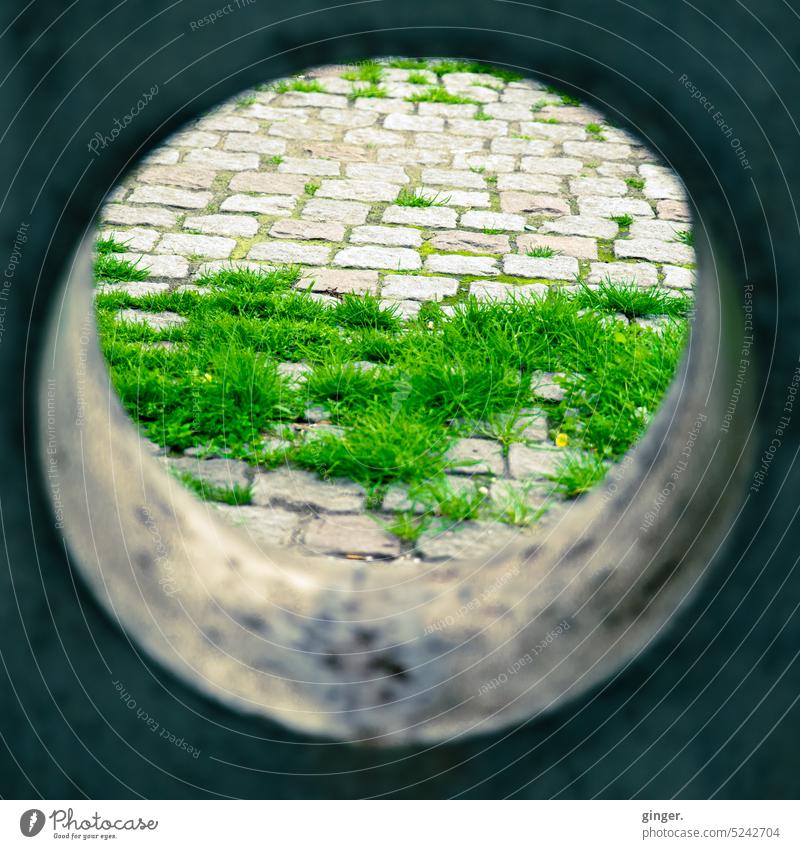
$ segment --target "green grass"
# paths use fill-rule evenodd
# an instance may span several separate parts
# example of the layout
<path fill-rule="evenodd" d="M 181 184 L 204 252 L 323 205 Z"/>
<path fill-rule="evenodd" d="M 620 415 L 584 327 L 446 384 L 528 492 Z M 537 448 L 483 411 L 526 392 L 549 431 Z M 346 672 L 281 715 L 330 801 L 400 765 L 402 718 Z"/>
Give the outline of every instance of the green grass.
<path fill-rule="evenodd" d="M 408 84 L 421 85 L 430 85 L 430 79 L 426 74 L 411 72 L 407 79 Z"/>
<path fill-rule="evenodd" d="M 444 60 L 430 65 L 428 69 L 440 76 L 450 73 L 471 73 L 491 75 L 505 82 L 510 82 L 522 79 L 522 75 L 514 71 L 478 62 L 466 60 Z"/>
<path fill-rule="evenodd" d="M 251 492 L 249 487 L 242 487 L 238 485 L 231 487 L 221 487 L 213 485 L 204 480 L 185 472 L 175 472 L 175 477 L 191 491 L 203 500 L 224 503 L 236 506 L 251 504 Z"/>
<path fill-rule="evenodd" d="M 560 462 L 551 478 L 555 483 L 556 490 L 564 497 L 568 499 L 575 498 L 590 490 L 603 480 L 608 470 L 608 465 L 594 453 L 585 451 L 583 452 L 569 451 Z"/>
<path fill-rule="evenodd" d="M 97 255 L 93 267 L 95 282 L 134 282 L 146 280 L 149 276 L 148 269 L 140 265 L 139 259 L 133 261 L 115 256 L 116 252 L 125 250 L 125 246 L 112 240 L 107 240 L 96 244 Z"/>
<path fill-rule="evenodd" d="M 547 86 L 546 89 L 547 93 L 557 96 L 563 105 L 572 106 L 581 106 L 581 101 L 577 98 L 561 91 L 555 87 L 551 86 Z"/>
<path fill-rule="evenodd" d="M 484 110 L 482 106 L 476 111 L 475 116 L 473 116 L 475 120 L 485 121 L 489 121 L 493 120 L 492 116 L 488 115 Z"/>
<path fill-rule="evenodd" d="M 248 106 L 253 105 L 257 102 L 257 98 L 252 95 L 247 95 L 239 98 L 236 102 L 237 107 L 241 107 L 242 108 Z"/>
<path fill-rule="evenodd" d="M 694 233 L 689 230 L 676 231 L 673 241 L 678 242 L 693 247 L 694 245 Z"/>
<path fill-rule="evenodd" d="M 432 196 L 422 194 L 416 189 L 404 187 L 400 191 L 395 201 L 395 205 L 410 207 L 419 207 L 424 208 L 436 206 L 445 206 L 450 196 L 441 198 L 438 192 Z"/>
<path fill-rule="evenodd" d="M 613 282 L 606 277 L 595 290 L 584 285 L 576 297 L 576 301 L 581 307 L 611 313 L 623 313 L 628 319 L 652 315 L 664 315 L 676 318 L 684 318 L 691 308 L 692 301 L 687 297 L 675 296 L 668 290 L 659 287 L 641 288 L 631 281 Z"/>
<path fill-rule="evenodd" d="M 313 197 L 319 189 L 321 184 L 317 181 L 310 181 L 304 185 L 304 193 L 309 196 Z"/>
<path fill-rule="evenodd" d="M 95 253 L 98 255 L 105 255 L 115 253 L 123 253 L 128 251 L 128 242 L 119 242 L 112 238 L 107 239 L 98 239 L 95 244 Z"/>
<path fill-rule="evenodd" d="M 644 180 L 637 178 L 626 178 L 625 182 L 628 187 L 638 190 L 642 190 L 644 187 Z"/>
<path fill-rule="evenodd" d="M 274 85 L 274 90 L 278 93 L 285 93 L 291 91 L 312 93 L 311 92 L 325 93 L 325 89 L 319 80 L 309 80 L 294 78 L 296 79 L 280 81 Z"/>
<path fill-rule="evenodd" d="M 360 88 L 354 87 L 348 95 L 349 100 L 354 100 L 358 98 L 386 98 L 388 94 L 387 90 L 382 86 L 376 83 L 370 83 L 368 86 Z"/>
<path fill-rule="evenodd" d="M 560 251 L 544 246 L 536 246 L 526 252 L 526 256 L 533 257 L 548 258 L 560 254 Z"/>
<path fill-rule="evenodd" d="M 450 104 L 464 104 L 479 105 L 479 101 L 474 99 L 450 93 L 442 86 L 430 86 L 423 92 L 417 92 L 412 94 L 405 98 L 408 102 L 426 102 Z"/>
<path fill-rule="evenodd" d="M 601 286 L 598 294 L 586 289 L 573 298 L 555 289 L 542 301 L 483 302 L 470 298 L 455 304 L 452 316 L 435 304 L 427 305 L 417 320 L 403 321 L 375 297 L 348 295 L 334 306 L 318 302 L 295 288 L 302 272 L 296 266 L 258 272 L 233 265 L 197 280 L 210 294 L 164 293 L 135 297 L 119 291 L 101 292 L 96 299 L 101 342 L 111 378 L 125 408 L 147 437 L 175 450 L 203 444 L 252 463 L 276 464 L 265 435 L 280 433 L 302 419 L 308 405 L 323 405 L 334 428 L 308 441 L 294 436 L 279 460 L 327 477 L 347 477 L 375 491 L 396 482 L 405 483 L 441 517 L 460 520 L 477 515 L 484 492 L 451 493 L 444 490 L 444 473 L 453 466 L 446 453 L 460 434 L 484 431 L 505 449 L 519 439 L 535 402 L 531 385 L 533 372 L 564 372 L 569 401 L 548 406 L 549 428 L 567 434 L 574 448 L 604 458 L 621 456 L 642 433 L 670 381 L 686 337 L 687 322 L 681 316 L 690 302 L 667 297 L 656 311 L 658 292 L 645 290 L 646 304 L 621 287 Z M 116 312 L 125 308 L 174 312 L 188 319 L 182 325 L 163 330 L 115 321 Z M 626 309 L 632 313 L 660 311 L 677 317 L 659 332 L 621 322 L 608 327 L 606 315 Z M 538 511 L 516 496 L 495 513 L 515 525 L 533 521 Z M 294 382 L 279 376 L 277 363 L 300 360 L 312 366 L 304 382 Z M 166 339 L 174 343 L 169 349 L 152 344 Z"/>
<path fill-rule="evenodd" d="M 350 70 L 341 75 L 344 80 L 366 82 L 376 85 L 382 81 L 384 74 L 383 67 L 377 62 L 370 60 L 358 63 Z"/>
<path fill-rule="evenodd" d="M 612 216 L 611 220 L 615 222 L 621 229 L 625 230 L 629 229 L 633 222 L 632 216 L 626 214 L 619 216 Z"/>
<path fill-rule="evenodd" d="M 425 59 L 402 58 L 395 58 L 397 59 L 392 59 L 387 63 L 388 67 L 393 68 L 412 70 L 427 70 L 429 63 Z"/>
<path fill-rule="evenodd" d="M 276 154 L 268 158 L 268 162 L 273 165 L 280 165 L 284 161 L 284 157 Z"/>
<path fill-rule="evenodd" d="M 594 140 L 599 141 L 605 141 L 605 137 L 603 134 L 603 130 L 602 126 L 596 123 L 590 123 L 586 125 L 586 130 L 589 134 L 593 136 Z"/>

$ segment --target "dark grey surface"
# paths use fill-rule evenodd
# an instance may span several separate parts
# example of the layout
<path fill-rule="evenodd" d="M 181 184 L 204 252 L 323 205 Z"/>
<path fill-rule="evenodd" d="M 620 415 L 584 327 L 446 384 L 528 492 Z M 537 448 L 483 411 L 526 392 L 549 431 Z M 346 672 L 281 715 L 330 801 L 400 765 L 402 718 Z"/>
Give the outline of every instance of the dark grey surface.
<path fill-rule="evenodd" d="M 22 2 L 2 9 L 2 241 L 9 256 L 21 221 L 29 224 L 28 238 L 8 292 L 0 350 L 3 402 L 0 407 L 2 558 L 2 650 L 0 790 L 5 797 L 244 796 L 250 797 L 477 796 L 797 797 L 798 791 L 800 687 L 796 510 L 797 410 L 759 492 L 750 497 L 693 606 L 638 662 L 570 708 L 505 734 L 420 750 L 383 750 L 342 746 L 294 736 L 269 723 L 242 719 L 196 695 L 139 655 L 82 589 L 53 524 L 34 444 L 35 377 L 54 291 L 72 251 L 108 189 L 137 154 L 212 104 L 258 81 L 313 65 L 377 54 L 469 56 L 520 67 L 593 100 L 621 123 L 632 122 L 685 180 L 713 245 L 713 262 L 738 298 L 746 278 L 754 284 L 755 351 L 746 380 L 762 397 L 746 460 L 755 472 L 778 424 L 797 357 L 798 186 L 797 130 L 799 21 L 789 5 L 706 1 L 699 9 L 647 0 L 634 8 L 611 2 L 560 2 L 538 7 L 488 2 L 376 3 L 319 11 L 321 3 L 293 3 L 289 22 L 286 6 L 259 1 L 195 32 L 189 22 L 211 11 L 203 5 L 129 2 L 112 12 L 98 0 L 72 6 L 42 1 L 21 14 Z M 160 92 L 111 146 L 95 158 L 86 148 L 93 133 L 109 129 L 156 82 Z M 745 146 L 753 170 L 745 171 L 716 123 L 678 80 L 684 72 L 707 96 Z M 157 738 L 122 700 L 108 678 L 117 679 L 160 724 L 200 751 L 199 757 Z M 725 320 L 742 325 L 734 310 Z"/>

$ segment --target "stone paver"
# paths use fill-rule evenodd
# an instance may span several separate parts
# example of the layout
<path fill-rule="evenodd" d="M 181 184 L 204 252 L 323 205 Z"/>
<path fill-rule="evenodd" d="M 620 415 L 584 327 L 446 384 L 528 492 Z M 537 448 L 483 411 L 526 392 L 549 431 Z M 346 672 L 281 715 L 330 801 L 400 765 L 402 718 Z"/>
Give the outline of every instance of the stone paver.
<path fill-rule="evenodd" d="M 545 298 L 553 285 L 572 292 L 574 277 L 593 285 L 609 279 L 647 287 L 662 285 L 676 295 L 693 292 L 695 254 L 681 232 L 691 228 L 691 211 L 680 179 L 626 133 L 606 125 L 602 115 L 587 107 L 566 105 L 537 81 L 505 82 L 488 74 L 421 72 L 428 84 L 411 83 L 408 69 L 387 68 L 381 85 L 385 97 L 352 97 L 353 91 L 368 84 L 342 79 L 342 67 L 315 70 L 322 91 L 254 91 L 253 101 L 229 102 L 176 133 L 110 194 L 100 216 L 102 236 L 125 244 L 124 257 L 150 270 L 146 281 L 101 286 L 137 297 L 158 292 L 205 291 L 188 285 L 205 273 L 236 265 L 256 269 L 296 263 L 303 269 L 296 287 L 328 305 L 351 293 L 374 295 L 406 320 L 415 317 L 424 303 L 443 300 L 445 312 L 466 296 L 493 301 Z M 384 529 L 394 510 L 416 509 L 402 486 L 387 493 L 378 523 L 364 512 L 366 491 L 350 481 L 325 482 L 313 474 L 292 469 L 255 470 L 222 459 L 197 460 L 187 454 L 169 462 L 216 485 L 252 486 L 252 504 L 246 507 L 209 506 L 262 545 L 294 545 L 326 557 L 396 558 L 409 549 Z M 548 499 L 547 479 L 561 456 L 541 409 L 532 409 L 530 422 L 504 457 L 498 442 L 477 431 L 454 442 L 448 459 L 475 461 L 450 471 L 451 487 L 483 486 L 487 503 L 519 496 L 538 506 Z M 414 549 L 415 556 L 435 562 L 497 550 L 521 532 L 492 522 L 477 521 L 426 532 Z M 174 313 L 127 309 L 117 312 L 119 320 L 145 322 L 156 329 L 174 328 L 186 320 Z M 566 397 L 552 373 L 531 376 L 534 400 L 544 408 Z M 415 102 L 405 98 L 438 85 L 474 103 Z M 308 411 L 302 437 L 311 440 L 332 429 L 325 410 Z M 309 370 L 309 364 L 285 362 L 277 367 L 283 380 L 297 384 Z M 639 326 L 663 329 L 662 317 L 635 319 Z M 408 205 L 410 191 L 432 205 Z M 289 444 L 277 436 L 269 442 L 277 452 Z M 599 124 L 602 138 L 586 126 Z"/>

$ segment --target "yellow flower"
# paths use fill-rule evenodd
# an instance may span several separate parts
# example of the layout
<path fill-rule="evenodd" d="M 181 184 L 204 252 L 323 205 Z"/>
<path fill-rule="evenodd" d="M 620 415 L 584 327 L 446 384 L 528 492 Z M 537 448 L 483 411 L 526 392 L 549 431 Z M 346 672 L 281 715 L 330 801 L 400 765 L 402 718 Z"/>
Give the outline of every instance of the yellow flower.
<path fill-rule="evenodd" d="M 565 433 L 561 432 L 556 435 L 555 443 L 557 447 L 562 448 L 566 447 L 569 443 L 569 436 Z"/>
<path fill-rule="evenodd" d="M 619 343 L 624 343 L 626 340 L 626 335 L 620 332 L 616 332 L 614 337 L 615 341 Z"/>
<path fill-rule="evenodd" d="M 210 373 L 205 373 L 204 376 L 205 381 L 210 382 L 214 379 Z"/>

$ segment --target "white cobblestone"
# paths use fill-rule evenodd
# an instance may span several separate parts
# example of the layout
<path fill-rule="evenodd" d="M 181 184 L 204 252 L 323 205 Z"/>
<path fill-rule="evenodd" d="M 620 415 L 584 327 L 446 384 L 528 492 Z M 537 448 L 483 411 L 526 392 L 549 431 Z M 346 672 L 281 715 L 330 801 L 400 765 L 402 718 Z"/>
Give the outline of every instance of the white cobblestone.
<path fill-rule="evenodd" d="M 328 261 L 331 251 L 329 247 L 299 243 L 295 243 L 287 241 L 274 241 L 254 244 L 249 252 L 248 257 L 255 260 L 266 260 L 277 263 L 284 264 L 325 265 Z"/>
<path fill-rule="evenodd" d="M 539 257 L 532 257 L 510 254 L 503 257 L 503 269 L 505 274 L 512 276 L 558 280 L 571 280 L 579 273 L 579 264 L 576 258 L 567 256 Z"/>
<path fill-rule="evenodd" d="M 381 290 L 382 298 L 401 300 L 439 301 L 446 297 L 455 296 L 458 290 L 458 281 L 452 278 L 436 276 L 395 275 L 386 275 Z"/>
<path fill-rule="evenodd" d="M 365 223 L 370 208 L 368 204 L 349 201 L 341 201 L 315 197 L 306 202 L 300 215 L 304 218 L 316 221 L 335 221 L 343 224 L 356 225 Z"/>
<path fill-rule="evenodd" d="M 460 218 L 460 226 L 468 228 L 499 230 L 519 232 L 525 230 L 525 220 L 523 216 L 504 213 L 477 211 L 470 211 L 462 214 Z"/>
<path fill-rule="evenodd" d="M 413 247 L 419 247 L 422 243 L 420 231 L 414 228 L 402 227 L 388 227 L 377 225 L 362 225 L 354 228 L 350 236 L 350 241 L 355 244 L 364 244 Z"/>
<path fill-rule="evenodd" d="M 455 228 L 457 217 L 455 210 L 444 207 L 421 207 L 389 206 L 384 212 L 382 220 L 385 223 L 414 225 L 423 227 L 440 228 Z"/>
<path fill-rule="evenodd" d="M 333 257 L 333 264 L 337 266 L 360 268 L 401 270 L 416 270 L 421 268 L 421 258 L 417 252 L 406 248 L 384 248 L 372 246 L 368 247 L 352 247 L 341 250 Z"/>
<path fill-rule="evenodd" d="M 399 185 L 368 180 L 340 179 L 342 180 L 323 180 L 316 193 L 316 197 L 356 201 L 379 202 L 391 202 L 397 197 L 399 190 Z"/>
<path fill-rule="evenodd" d="M 257 219 L 249 216 L 237 215 L 208 215 L 204 216 L 188 217 L 184 220 L 184 229 L 193 230 L 209 234 L 238 237 L 249 237 L 258 233 L 259 223 Z"/>
<path fill-rule="evenodd" d="M 499 270 L 497 262 L 493 257 L 473 256 L 467 256 L 459 254 L 432 254 L 427 258 L 425 266 L 426 270 L 436 273 L 463 275 L 490 276 L 497 275 Z"/>
<path fill-rule="evenodd" d="M 187 209 L 198 209 L 203 208 L 209 204 L 212 198 L 211 193 L 206 191 L 195 191 L 180 189 L 164 186 L 142 186 L 134 190 L 128 199 L 128 203 L 157 204 Z"/>
<path fill-rule="evenodd" d="M 270 196 L 260 195 L 235 194 L 225 198 L 220 207 L 221 211 L 238 212 L 248 212 L 266 215 L 284 215 L 293 211 L 297 202 L 296 198 L 283 195 Z"/>
<path fill-rule="evenodd" d="M 259 168 L 259 155 L 254 153 L 236 153 L 202 148 L 190 151 L 185 158 L 186 164 L 193 164 L 213 169 L 231 171 L 245 171 Z"/>

